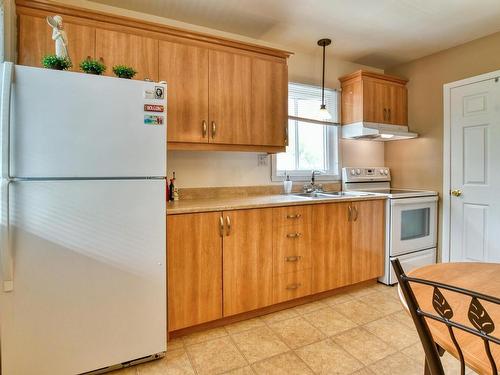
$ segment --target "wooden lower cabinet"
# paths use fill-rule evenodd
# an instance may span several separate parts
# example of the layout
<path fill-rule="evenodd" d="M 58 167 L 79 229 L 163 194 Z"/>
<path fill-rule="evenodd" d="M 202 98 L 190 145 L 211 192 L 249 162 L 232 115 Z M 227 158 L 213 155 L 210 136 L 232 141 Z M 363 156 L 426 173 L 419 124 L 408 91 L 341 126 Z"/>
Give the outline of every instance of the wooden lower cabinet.
<path fill-rule="evenodd" d="M 223 211 L 225 226 L 225 235 L 223 239 L 223 278 L 224 282 L 223 295 L 223 316 L 228 316 L 265 307 L 273 303 L 273 292 L 272 283 L 273 271 L 272 266 L 273 262 L 272 243 L 273 236 L 272 231 L 272 209 L 251 209 L 247 210 Z"/>
<path fill-rule="evenodd" d="M 174 215 L 168 216 L 167 221 L 168 297 L 168 330 L 172 331 L 222 318 L 222 238 L 219 231 L 221 214 L 219 211 L 212 213 L 205 213 Z"/>
<path fill-rule="evenodd" d="M 363 201 L 353 202 L 352 206 L 354 210 L 352 222 L 352 275 L 351 282 L 355 283 L 376 278 L 380 276 L 384 273 L 385 215 L 385 201 L 381 200 L 374 200 L 372 201 Z"/>
<path fill-rule="evenodd" d="M 273 208 L 249 209 L 205 213 L 170 215 L 167 221 L 168 283 L 168 319 L 170 332 L 218 319 L 262 308 L 267 306 L 377 278 L 383 274 L 384 242 L 384 200 L 344 202 Z"/>
<path fill-rule="evenodd" d="M 312 292 L 317 293 L 348 285 L 351 281 L 352 268 L 351 267 L 351 225 L 349 213 L 351 202 L 346 203 L 337 203 L 313 205 L 312 218 L 313 238 L 311 242 L 312 272 Z"/>

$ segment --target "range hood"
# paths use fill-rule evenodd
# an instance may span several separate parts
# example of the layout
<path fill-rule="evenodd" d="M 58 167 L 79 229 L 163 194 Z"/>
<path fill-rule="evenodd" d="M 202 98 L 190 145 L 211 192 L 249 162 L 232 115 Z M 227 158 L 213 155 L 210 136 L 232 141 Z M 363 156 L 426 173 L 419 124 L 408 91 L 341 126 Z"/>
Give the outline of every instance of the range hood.
<path fill-rule="evenodd" d="M 342 138 L 347 139 L 373 140 L 378 141 L 389 141 L 409 139 L 418 137 L 417 133 L 409 132 L 408 126 L 383 124 L 382 123 L 364 122 L 358 122 L 356 123 L 349 124 L 341 126 L 342 134 Z"/>

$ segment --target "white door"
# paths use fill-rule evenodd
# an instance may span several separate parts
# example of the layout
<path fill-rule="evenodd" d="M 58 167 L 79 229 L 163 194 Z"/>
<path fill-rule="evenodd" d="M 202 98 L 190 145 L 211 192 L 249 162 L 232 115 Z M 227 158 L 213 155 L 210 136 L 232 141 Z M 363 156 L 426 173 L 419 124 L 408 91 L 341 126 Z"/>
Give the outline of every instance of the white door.
<path fill-rule="evenodd" d="M 0 305 L 1 327 L 0 335 L 2 373 L 12 375 L 58 375 L 77 374 L 165 351 L 166 339 L 166 274 L 165 267 L 166 249 L 165 180 L 87 180 L 83 181 L 18 181 L 10 183 L 10 249 L 1 249 L 12 253 L 13 290 L 6 292 L 0 288 Z"/>
<path fill-rule="evenodd" d="M 500 82 L 495 78 L 450 89 L 451 90 L 450 103 L 451 137 L 451 177 L 450 248 L 450 261 L 467 261 L 500 262 Z"/>
<path fill-rule="evenodd" d="M 11 150 L 11 177 L 38 178 L 132 177 L 166 176 L 166 130 L 164 112 L 148 112 L 164 109 L 166 104 L 165 85 L 155 83 L 20 66 L 14 66 L 10 130 Z M 155 124 L 154 118 L 164 120 Z M 157 88 L 164 94 L 157 95 Z M 146 103 L 154 105 L 145 107 Z"/>

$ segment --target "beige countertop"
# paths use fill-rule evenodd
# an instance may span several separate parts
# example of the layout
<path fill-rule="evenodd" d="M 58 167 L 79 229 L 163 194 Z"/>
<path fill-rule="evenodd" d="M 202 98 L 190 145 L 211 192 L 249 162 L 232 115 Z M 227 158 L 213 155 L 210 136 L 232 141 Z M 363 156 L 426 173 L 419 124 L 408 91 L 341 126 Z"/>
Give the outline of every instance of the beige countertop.
<path fill-rule="evenodd" d="M 352 196 L 346 196 L 331 198 L 309 198 L 291 195 L 260 195 L 245 197 L 214 198 L 206 199 L 189 199 L 176 201 L 167 203 L 167 215 L 203 212 L 208 212 L 228 210 L 286 206 L 295 205 L 301 205 L 325 203 L 332 203 L 344 201 L 375 200 L 384 199 L 388 198 L 382 195 Z"/>

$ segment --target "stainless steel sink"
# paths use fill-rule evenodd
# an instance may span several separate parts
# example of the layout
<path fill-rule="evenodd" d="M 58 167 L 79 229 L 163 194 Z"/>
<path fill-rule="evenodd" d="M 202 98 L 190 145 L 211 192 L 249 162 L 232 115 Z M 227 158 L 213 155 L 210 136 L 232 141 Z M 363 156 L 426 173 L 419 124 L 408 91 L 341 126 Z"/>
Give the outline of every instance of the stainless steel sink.
<path fill-rule="evenodd" d="M 290 195 L 301 197 L 304 197 L 314 199 L 334 199 L 344 197 L 360 197 L 372 195 L 376 195 L 372 193 L 352 192 L 312 192 L 310 193 L 295 193 Z"/>

